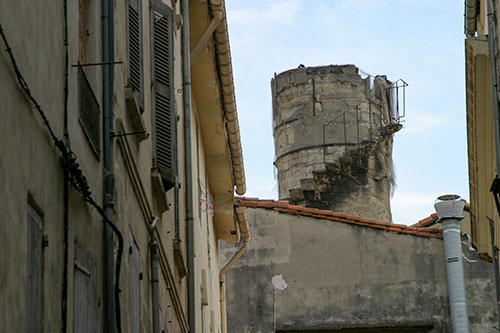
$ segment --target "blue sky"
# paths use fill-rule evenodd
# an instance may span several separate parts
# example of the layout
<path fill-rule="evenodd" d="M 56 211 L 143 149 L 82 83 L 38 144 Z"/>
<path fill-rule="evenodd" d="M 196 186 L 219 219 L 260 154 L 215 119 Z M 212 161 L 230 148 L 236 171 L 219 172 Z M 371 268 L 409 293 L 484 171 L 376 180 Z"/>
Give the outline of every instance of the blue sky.
<path fill-rule="evenodd" d="M 434 212 L 433 203 L 438 195 L 455 192 L 468 200 L 467 146 L 466 142 L 463 13 L 463 1 L 453 0 L 266 0 L 231 0 L 226 2 L 237 101 L 248 190 L 246 195 L 262 198 L 277 198 L 272 129 L 270 81 L 274 74 L 296 67 L 300 64 L 315 66 L 334 64 L 353 64 L 373 75 L 383 74 L 393 81 L 401 78 L 408 82 L 404 128 L 395 135 L 393 157 L 397 180 L 397 188 L 391 202 L 394 223 L 412 224 Z"/>

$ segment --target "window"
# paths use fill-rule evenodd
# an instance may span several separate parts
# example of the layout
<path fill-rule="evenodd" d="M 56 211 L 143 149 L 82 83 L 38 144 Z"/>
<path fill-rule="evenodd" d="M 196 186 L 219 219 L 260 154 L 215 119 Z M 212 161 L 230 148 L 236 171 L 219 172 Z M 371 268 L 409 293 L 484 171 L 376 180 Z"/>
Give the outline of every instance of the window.
<path fill-rule="evenodd" d="M 81 125 L 95 155 L 99 160 L 100 152 L 100 137 L 101 133 L 100 128 L 101 117 L 99 103 L 93 91 L 100 87 L 101 73 L 101 66 L 83 66 L 78 68 L 78 100 L 79 120 Z M 78 63 L 82 65 L 93 64 L 100 62 L 100 40 L 101 36 L 100 31 L 100 3 L 96 0 L 78 0 Z"/>
<path fill-rule="evenodd" d="M 141 276 L 140 267 L 140 254 L 139 249 L 135 242 L 134 238 L 129 228 L 129 245 L 130 243 L 129 252 L 129 308 L 130 312 L 129 317 L 129 332 L 134 333 L 140 333 L 140 274 Z"/>
<path fill-rule="evenodd" d="M 77 244 L 75 244 L 74 269 L 74 296 L 73 300 L 74 304 L 73 315 L 74 315 L 73 326 L 73 332 L 77 333 L 98 332 L 98 311 L 97 288 L 97 280 L 96 257 L 91 253 L 85 250 Z"/>
<path fill-rule="evenodd" d="M 27 260 L 27 332 L 41 332 L 42 294 L 42 251 L 43 229 L 43 222 L 42 217 L 43 215 L 31 199 L 29 196 L 28 209 L 27 238 L 28 255 Z"/>
<path fill-rule="evenodd" d="M 97 0 L 78 0 L 78 60 L 80 64 L 96 63 L 100 61 L 101 57 L 101 52 L 100 48 L 101 38 L 100 30 L 101 26 L 101 3 Z M 92 72 L 92 77 L 91 81 L 94 82 L 94 79 L 99 79 L 100 77 L 98 70 L 100 70 L 100 66 L 93 66 L 91 70 Z"/>
<path fill-rule="evenodd" d="M 101 119 L 100 112 L 100 107 L 85 73 L 82 67 L 79 67 L 79 92 L 78 96 L 79 106 L 79 119 L 87 138 L 88 139 L 93 151 L 98 159 L 100 155 L 100 133 L 101 135 L 100 124 Z"/>
<path fill-rule="evenodd" d="M 166 191 L 175 186 L 176 172 L 176 116 L 173 97 L 173 82 L 172 27 L 172 9 L 159 0 L 154 0 L 153 4 L 152 21 L 152 73 L 153 83 L 152 87 L 153 107 L 153 145 L 154 167 L 158 168 Z"/>
<path fill-rule="evenodd" d="M 127 17 L 127 42 L 128 64 L 128 84 L 132 89 L 142 113 L 143 107 L 143 64 L 142 59 L 143 55 L 142 50 L 142 13 L 141 2 L 138 0 L 128 0 Z"/>

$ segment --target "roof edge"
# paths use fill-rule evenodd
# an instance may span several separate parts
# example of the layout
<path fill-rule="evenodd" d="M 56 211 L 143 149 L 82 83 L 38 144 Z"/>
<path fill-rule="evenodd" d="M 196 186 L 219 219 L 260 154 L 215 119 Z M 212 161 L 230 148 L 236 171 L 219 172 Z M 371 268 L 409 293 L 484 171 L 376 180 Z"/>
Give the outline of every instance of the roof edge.
<path fill-rule="evenodd" d="M 387 222 L 383 222 L 335 212 L 330 210 L 322 210 L 314 208 L 292 205 L 287 201 L 283 200 L 265 199 L 251 198 L 236 196 L 235 201 L 236 206 L 252 208 L 261 208 L 273 210 L 283 213 L 294 215 L 305 216 L 334 222 L 338 222 L 387 231 L 416 236 L 430 238 L 442 238 L 442 230 L 435 228 L 430 228 L 423 226 L 409 226 Z"/>
<path fill-rule="evenodd" d="M 216 49 L 220 70 L 221 88 L 223 96 L 223 104 L 225 112 L 226 125 L 231 156 L 233 179 L 234 186 L 236 187 L 236 194 L 243 195 L 246 191 L 246 184 L 239 126 L 235 96 L 233 73 L 229 40 L 225 2 L 224 0 L 219 0 L 210 2 L 211 7 L 214 12 L 219 11 L 222 13 L 222 19 L 215 31 L 214 38 L 217 46 Z"/>

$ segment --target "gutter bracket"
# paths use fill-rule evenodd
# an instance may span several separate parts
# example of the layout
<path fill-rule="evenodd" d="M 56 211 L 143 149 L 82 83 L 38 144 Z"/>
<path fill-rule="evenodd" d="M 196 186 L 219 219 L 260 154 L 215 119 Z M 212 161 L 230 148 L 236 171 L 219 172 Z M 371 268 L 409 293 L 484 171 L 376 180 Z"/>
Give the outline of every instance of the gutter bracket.
<path fill-rule="evenodd" d="M 209 38 L 215 31 L 215 30 L 218 26 L 222 20 L 223 15 L 221 11 L 216 11 L 212 19 L 200 38 L 195 45 L 191 51 L 191 66 L 195 60 L 199 54 L 200 54 L 202 49 L 206 44 Z"/>

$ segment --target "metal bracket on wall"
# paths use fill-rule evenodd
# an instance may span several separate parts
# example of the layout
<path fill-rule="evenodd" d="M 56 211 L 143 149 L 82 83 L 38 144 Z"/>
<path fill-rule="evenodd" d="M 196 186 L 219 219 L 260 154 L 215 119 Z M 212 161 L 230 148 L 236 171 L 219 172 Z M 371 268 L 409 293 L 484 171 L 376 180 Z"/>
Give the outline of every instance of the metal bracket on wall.
<path fill-rule="evenodd" d="M 125 136 L 133 135 L 146 134 L 147 137 L 149 137 L 149 133 L 148 133 L 145 131 L 140 131 L 138 132 L 123 133 L 117 134 L 112 134 L 111 136 L 112 138 L 116 137 Z"/>
<path fill-rule="evenodd" d="M 106 62 L 96 63 L 80 64 L 80 63 L 72 65 L 73 69 L 75 67 L 84 67 L 95 66 L 112 65 L 119 64 L 123 64 L 123 61 L 117 61 L 113 62 Z"/>

